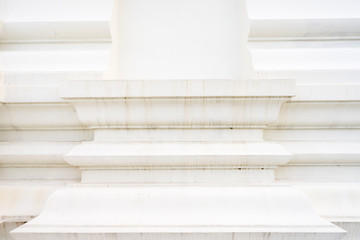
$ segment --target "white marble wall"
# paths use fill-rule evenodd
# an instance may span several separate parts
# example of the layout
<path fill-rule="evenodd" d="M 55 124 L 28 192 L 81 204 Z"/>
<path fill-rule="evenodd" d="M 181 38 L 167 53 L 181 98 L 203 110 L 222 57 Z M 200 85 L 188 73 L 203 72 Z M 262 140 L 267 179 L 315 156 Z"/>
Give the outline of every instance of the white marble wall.
<path fill-rule="evenodd" d="M 32 240 L 67 239 L 271 239 L 302 240 L 335 239 L 354 240 L 360 238 L 360 58 L 360 3 L 356 0 L 150 0 L 90 0 L 29 0 L 3 0 L 0 7 L 0 238 Z"/>

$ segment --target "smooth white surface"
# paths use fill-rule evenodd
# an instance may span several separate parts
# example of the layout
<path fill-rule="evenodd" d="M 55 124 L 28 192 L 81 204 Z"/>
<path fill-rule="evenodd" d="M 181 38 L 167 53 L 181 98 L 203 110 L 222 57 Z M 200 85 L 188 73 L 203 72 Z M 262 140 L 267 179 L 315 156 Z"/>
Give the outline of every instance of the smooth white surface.
<path fill-rule="evenodd" d="M 238 168 L 236 167 L 273 166 L 284 164 L 290 160 L 292 156 L 282 146 L 268 142 L 248 142 L 208 143 L 200 142 L 186 143 L 176 142 L 170 143 L 162 142 L 144 143 L 138 142 L 134 143 L 112 142 L 89 142 L 76 146 L 65 156 L 65 160 L 73 166 L 124 167 L 182 167 L 186 166 L 193 167 L 209 167 L 213 166 Z"/>
<path fill-rule="evenodd" d="M 15 128 L 26 129 L 52 129 L 56 128 L 61 129 L 81 128 L 82 125 L 79 121 L 74 110 L 74 108 L 67 104 L 63 103 L 45 103 L 39 104 L 30 102 L 30 103 L 7 104 L 0 107 L 0 128 L 9 129 Z"/>
<path fill-rule="evenodd" d="M 221 169 L 214 167 L 212 169 L 208 167 L 204 168 L 194 167 L 192 169 L 188 167 L 174 167 L 170 168 L 153 166 L 152 169 L 146 169 L 142 168 L 136 169 L 132 167 L 123 167 L 123 169 L 109 168 L 102 167 L 101 169 L 95 168 L 83 167 L 81 173 L 81 183 L 103 183 L 107 184 L 114 183 L 153 183 L 186 183 L 190 184 L 203 183 L 223 184 L 246 183 L 271 183 L 275 180 L 274 171 L 271 167 L 265 166 L 260 167 L 253 166 L 250 168 L 244 167 L 238 168 L 230 167 Z"/>
<path fill-rule="evenodd" d="M 58 189 L 62 187 L 61 184 L 30 184 L 22 181 L 22 184 L 0 183 L 0 191 L 1 195 L 0 202 L 0 219 L 6 222 L 18 222 L 27 221 L 40 213 L 45 205 L 46 202 L 51 193 Z"/>
<path fill-rule="evenodd" d="M 314 183 L 310 184 L 299 184 L 295 186 L 309 196 L 309 199 L 319 215 L 334 222 L 347 222 L 358 223 L 360 214 L 360 208 L 359 204 L 360 198 L 360 187 L 358 183 L 353 183 L 349 182 L 349 183 L 336 184 L 332 183 L 328 184 L 318 184 Z"/>
<path fill-rule="evenodd" d="M 61 97 L 74 105 L 79 118 L 82 123 L 92 127 L 98 126 L 105 127 L 143 127 L 147 128 L 162 127 L 218 127 L 241 127 L 249 125 L 258 126 L 266 125 L 276 120 L 281 106 L 294 94 L 294 82 L 290 80 L 274 80 L 270 81 L 256 80 L 171 80 L 166 81 L 148 80 L 137 81 L 129 80 L 113 80 L 111 81 L 65 81 L 61 89 Z"/>
<path fill-rule="evenodd" d="M 259 79 L 253 80 L 239 79 L 235 80 L 227 79 L 187 79 L 147 80 L 128 80 L 118 79 L 116 80 L 105 80 L 107 81 L 95 80 L 90 81 L 88 80 L 64 81 L 60 90 L 61 97 L 68 100 L 94 99 L 131 98 L 162 98 L 166 97 L 177 98 L 183 97 L 192 98 L 203 98 L 210 97 L 214 98 L 227 97 L 237 98 L 242 97 L 290 97 L 294 96 L 296 91 L 295 87 L 295 83 L 293 79 L 277 79 L 267 80 Z"/>
<path fill-rule="evenodd" d="M 59 190 L 51 196 L 42 214 L 27 226 L 42 224 L 64 226 L 78 225 L 77 222 L 81 221 L 84 227 L 104 226 L 124 228 L 123 232 L 128 231 L 132 228 L 145 228 L 153 225 L 176 230 L 177 227 L 186 226 L 199 227 L 213 226 L 208 231 L 215 232 L 217 227 L 221 227 L 262 226 L 274 227 L 289 226 L 296 226 L 310 229 L 319 226 L 335 230 L 331 225 L 319 217 L 312 211 L 303 195 L 300 191 L 292 190 L 287 187 L 265 187 L 205 186 L 145 186 L 106 187 L 96 187 L 90 188 L 76 187 Z M 72 211 L 63 213 L 64 207 Z M 260 204 L 264 199 L 267 204 Z M 278 198 L 270 197 L 277 194 Z M 57 201 L 63 202 L 60 206 Z M 69 197 L 74 201 L 68 201 Z M 112 211 L 119 214 L 111 214 Z M 296 213 L 296 218 L 292 217 Z"/>
<path fill-rule="evenodd" d="M 111 24 L 113 47 L 109 68 L 105 74 L 105 79 L 222 79 L 236 79 L 248 76 L 253 72 L 250 64 L 250 56 L 246 47 L 246 37 L 248 33 L 248 28 L 245 10 L 245 1 L 231 0 L 175 0 L 171 1 L 161 0 L 154 0 L 150 2 L 146 0 L 120 0 L 114 2 L 113 14 Z"/>
<path fill-rule="evenodd" d="M 76 237 L 85 238 L 91 233 L 104 239 L 110 239 L 116 234 L 126 233 L 134 239 L 139 239 L 137 233 L 150 234 L 154 239 L 160 234 L 172 234 L 168 237 L 177 237 L 176 233 L 185 234 L 179 239 L 192 239 L 200 233 L 206 233 L 211 239 L 217 236 L 226 237 L 226 233 L 238 234 L 241 236 L 248 235 L 250 239 L 276 239 L 281 236 L 289 236 L 289 239 L 303 237 L 302 239 L 325 239 L 330 236 L 334 239 L 341 239 L 344 231 L 327 222 L 315 214 L 301 192 L 295 190 L 290 187 L 280 187 L 260 186 L 256 187 L 214 186 L 131 186 L 117 187 L 89 187 L 69 188 L 57 191 L 50 197 L 42 215 L 11 233 L 23 240 L 25 236 L 42 239 L 49 237 L 68 237 L 72 239 Z M 76 235 L 70 235 L 69 232 L 76 232 Z M 115 235 L 118 240 L 121 235 Z M 64 208 L 70 210 L 64 212 Z M 278 198 L 273 198 L 274 194 Z M 292 217 L 296 214 L 296 218 Z"/>
<path fill-rule="evenodd" d="M 1 19 L 9 21 L 36 21 L 40 22 L 47 21 L 65 21 L 74 20 L 78 21 L 89 20 L 109 20 L 112 7 L 112 0 L 79 0 L 75 2 L 68 0 L 35 0 L 23 2 L 22 0 L 3 0 L 0 10 Z M 42 9 L 32 9 L 32 11 L 28 11 L 30 8 L 36 6 L 42 6 Z M 21 8 L 18 6 L 24 6 Z M 34 14 L 35 11 L 38 14 Z M 85 5 L 89 7 L 84 7 Z M 66 12 L 66 15 L 63 13 Z"/>
<path fill-rule="evenodd" d="M 250 18 L 259 19 L 307 19 L 321 19 L 323 18 L 328 19 L 348 17 L 349 18 L 356 18 L 360 17 L 360 14 L 358 10 L 360 7 L 360 3 L 356 0 L 283 0 L 273 0 L 269 1 L 265 0 L 247 0 L 247 7 Z"/>
<path fill-rule="evenodd" d="M 224 128 L 216 129 L 207 128 L 199 129 L 192 128 L 191 130 L 187 128 L 179 129 L 168 129 L 164 128 L 156 129 L 143 129 L 98 129 L 94 130 L 94 141 L 103 141 L 112 142 L 116 141 L 137 142 L 140 138 L 142 142 L 190 142 L 219 142 L 242 141 L 263 141 L 263 129 L 228 129 Z"/>
<path fill-rule="evenodd" d="M 359 2 L 355 0 L 150 0 L 116 0 L 114 9 L 111 1 L 5 0 L 0 3 L 0 200 L 0 226 L 8 231 L 41 212 L 46 200 L 53 190 L 66 187 L 51 196 L 41 216 L 18 230 L 17 238 L 27 240 L 90 240 L 167 239 L 329 240 L 342 239 L 343 233 L 336 230 L 328 221 L 333 221 L 348 232 L 344 240 L 359 240 L 359 131 L 360 127 Z M 214 228 L 201 224 L 229 224 Z M 163 223 L 162 227 L 141 224 Z M 75 182 L 79 183 L 73 188 L 66 184 Z M 177 228 L 184 233 L 169 232 Z"/>

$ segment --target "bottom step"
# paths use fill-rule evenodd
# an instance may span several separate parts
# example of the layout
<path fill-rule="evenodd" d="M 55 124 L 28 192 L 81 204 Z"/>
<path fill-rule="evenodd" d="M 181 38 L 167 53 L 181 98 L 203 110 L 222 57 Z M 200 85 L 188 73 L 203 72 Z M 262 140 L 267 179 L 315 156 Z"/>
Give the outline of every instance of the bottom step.
<path fill-rule="evenodd" d="M 52 239 L 61 240 L 118 240 L 123 239 L 140 240 L 148 240 L 177 239 L 181 240 L 200 239 L 210 239 L 289 240 L 334 240 L 341 239 L 346 232 L 321 218 L 313 211 L 308 201 L 301 192 L 289 186 L 262 185 L 254 186 L 235 185 L 231 186 L 181 185 L 100 185 L 84 184 L 59 190 L 51 195 L 44 210 L 38 217 L 13 231 L 12 235 L 19 240 L 48 240 Z"/>

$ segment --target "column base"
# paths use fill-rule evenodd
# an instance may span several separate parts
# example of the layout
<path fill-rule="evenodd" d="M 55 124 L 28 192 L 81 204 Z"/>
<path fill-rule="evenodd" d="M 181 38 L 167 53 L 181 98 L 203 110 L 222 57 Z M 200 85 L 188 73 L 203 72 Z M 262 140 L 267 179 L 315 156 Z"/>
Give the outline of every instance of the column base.
<path fill-rule="evenodd" d="M 224 239 L 275 240 L 279 239 L 304 240 L 335 240 L 340 239 L 345 235 L 345 231 L 319 217 L 312 209 L 308 201 L 301 192 L 289 186 L 261 185 L 199 185 L 172 184 L 110 185 L 82 184 L 59 190 L 52 194 L 43 212 L 36 218 L 11 233 L 17 240 L 43 240 L 56 239 L 77 240 L 82 239 L 86 240 L 155 239 Z"/>

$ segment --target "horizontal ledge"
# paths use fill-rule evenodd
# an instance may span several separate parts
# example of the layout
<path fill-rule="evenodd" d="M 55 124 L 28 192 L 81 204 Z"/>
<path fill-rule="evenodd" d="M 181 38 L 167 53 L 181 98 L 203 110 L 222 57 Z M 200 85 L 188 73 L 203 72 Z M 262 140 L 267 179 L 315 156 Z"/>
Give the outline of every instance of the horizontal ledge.
<path fill-rule="evenodd" d="M 280 239 L 285 237 L 289 240 L 293 240 L 300 239 L 305 240 L 310 239 L 314 239 L 314 237 L 319 240 L 328 240 L 330 236 L 332 240 L 340 240 L 345 236 L 345 232 L 335 233 L 321 233 L 299 232 L 301 233 L 293 232 L 266 232 L 268 231 L 260 232 L 232 232 L 230 231 L 221 233 L 221 232 L 191 232 L 170 233 L 166 232 L 156 233 L 143 233 L 139 232 L 129 233 L 85 233 L 79 229 L 79 233 L 64 233 L 60 232 L 48 233 L 29 233 L 35 235 L 38 240 L 46 240 L 52 238 L 62 240 L 75 240 L 80 239 L 93 240 L 102 239 L 106 240 L 119 239 L 127 239 L 140 240 L 145 239 L 168 240 L 170 238 L 185 240 L 191 240 L 196 239 L 200 240 L 215 239 L 230 240 L 249 239 L 249 237 L 252 239 L 265 240 L 270 238 L 275 239 Z M 20 233 L 16 233 L 16 239 L 21 240 L 25 240 L 29 239 L 29 235 Z"/>
<path fill-rule="evenodd" d="M 184 166 L 191 167 L 221 166 L 226 167 L 231 166 L 235 168 L 238 166 L 272 166 L 281 165 L 286 163 L 293 157 L 283 147 L 277 144 L 268 142 L 218 143 L 164 143 L 160 142 L 154 143 L 138 143 L 134 144 L 130 143 L 112 142 L 93 142 L 89 143 L 83 143 L 74 147 L 69 153 L 65 155 L 65 159 L 70 165 L 85 167 L 97 166 L 102 167 L 108 166 L 129 167 L 153 167 L 157 166 L 168 167 L 180 167 Z"/>
<path fill-rule="evenodd" d="M 276 226 L 278 225 L 270 226 L 251 226 L 223 225 L 225 226 L 217 225 L 201 225 L 197 226 L 189 225 L 149 225 L 141 226 L 137 225 L 131 226 L 114 226 L 84 225 L 62 225 L 49 227 L 48 225 L 33 225 L 30 229 L 24 230 L 20 228 L 15 233 L 24 233 L 28 232 L 35 233 L 56 233 L 60 234 L 73 233 L 77 232 L 82 234 L 91 233 L 91 234 L 98 233 L 112 234 L 117 233 L 129 234 L 132 233 L 156 233 L 160 234 L 173 233 L 171 234 L 182 233 L 186 233 L 190 234 L 197 233 L 209 234 L 224 233 L 267 233 L 265 232 L 274 233 L 284 233 L 288 234 L 291 233 L 295 234 L 306 233 L 317 233 L 334 232 L 342 233 L 341 229 L 333 226 L 323 225 L 315 227 L 311 225 L 290 225 Z"/>
<path fill-rule="evenodd" d="M 250 32 L 249 36 L 250 40 L 283 39 L 281 40 L 288 38 L 301 40 L 311 38 L 321 38 L 322 40 L 328 38 L 330 40 L 336 37 L 360 37 L 360 33 L 359 29 L 360 25 L 360 18 L 327 18 L 325 19 L 254 19 L 250 20 Z"/>
<path fill-rule="evenodd" d="M 0 165 L 2 166 L 6 165 L 31 166 L 47 165 L 60 166 L 66 164 L 62 156 L 69 152 L 78 142 L 0 142 Z"/>
<path fill-rule="evenodd" d="M 266 229 L 262 231 L 257 231 L 250 229 L 241 232 L 228 230 L 224 232 L 214 231 L 207 231 L 208 228 L 201 231 L 195 231 L 191 230 L 183 232 L 176 231 L 170 232 L 166 231 L 156 232 L 146 232 L 139 230 L 135 232 L 86 232 L 82 229 L 75 229 L 70 232 L 66 232 L 56 229 L 52 232 L 14 232 L 14 234 L 18 240 L 28 240 L 30 236 L 36 236 L 36 239 L 41 240 L 55 239 L 62 240 L 75 240 L 79 239 L 94 240 L 101 239 L 105 240 L 122 239 L 130 239 L 137 240 L 148 239 L 165 240 L 172 239 L 191 240 L 196 239 L 201 240 L 216 239 L 229 240 L 252 239 L 262 240 L 273 239 L 277 239 L 298 240 L 296 239 L 308 240 L 316 238 L 318 240 L 340 240 L 345 236 L 345 232 L 334 232 L 330 230 L 327 232 L 306 231 L 296 232 L 296 229 L 290 229 L 279 232 L 274 229 L 270 230 Z"/>
<path fill-rule="evenodd" d="M 295 81 L 288 79 L 266 80 L 226 80 L 222 79 L 194 80 L 186 80 L 170 79 L 168 80 L 74 80 L 64 81 L 60 90 L 60 97 L 67 99 L 98 98 L 127 98 L 164 97 L 250 97 L 254 96 L 261 97 L 290 97 L 295 95 Z"/>
<path fill-rule="evenodd" d="M 89 79 L 98 80 L 102 79 L 103 73 L 102 71 L 81 71 L 77 70 L 71 71 L 60 71 L 62 70 L 54 71 L 26 71 L 20 70 L 22 71 L 10 71 L 2 72 L 3 80 L 5 86 L 24 86 L 28 85 L 53 86 L 59 87 L 62 80 L 74 80 Z"/>
<path fill-rule="evenodd" d="M 344 234 L 343 230 L 317 216 L 304 196 L 301 192 L 291 187 L 264 187 L 211 186 L 145 186 L 111 187 L 96 187 L 66 188 L 55 192 L 50 197 L 42 213 L 32 221 L 13 231 L 14 234 L 38 234 L 36 235 L 59 233 L 59 237 L 65 238 L 67 234 L 73 233 L 82 234 L 90 233 L 94 234 L 109 233 L 117 234 L 136 233 L 201 233 L 209 234 L 218 232 L 223 233 L 241 233 L 256 234 L 266 232 L 277 234 L 281 232 L 289 234 L 339 234 L 339 238 Z M 324 235 L 322 239 L 328 239 Z M 311 239 L 315 238 L 307 235 Z"/>
<path fill-rule="evenodd" d="M 6 166 L 6 165 L 0 168 L 0 182 L 7 181 L 11 181 L 15 182 L 21 181 L 25 182 L 25 181 L 29 182 L 36 181 L 61 181 L 65 182 L 70 181 L 80 181 L 80 172 L 77 168 L 69 166 L 22 166 Z"/>
<path fill-rule="evenodd" d="M 300 85 L 296 87 L 297 89 L 297 95 L 293 99 L 293 101 L 360 101 L 360 85 L 321 85 Z"/>
<path fill-rule="evenodd" d="M 318 85 L 327 86 L 355 85 L 359 85 L 358 77 L 360 73 L 360 69 L 331 69 L 330 67 L 327 69 L 320 69 L 314 70 L 308 69 L 298 70 L 294 69 L 286 70 L 272 70 L 258 71 L 257 73 L 260 78 L 267 79 L 296 79 L 297 86 L 306 86 L 304 85 L 313 86 L 311 85 L 318 86 Z"/>
<path fill-rule="evenodd" d="M 64 102 L 64 99 L 59 98 L 58 93 L 58 86 L 4 86 L 4 103 L 49 103 Z"/>
<path fill-rule="evenodd" d="M 303 183 L 295 183 L 296 188 L 304 192 L 314 208 L 318 214 L 327 220 L 332 222 L 336 224 L 335 222 L 349 222 L 347 223 L 355 222 L 360 223 L 360 206 L 358 203 L 360 200 L 360 186 L 358 182 L 348 182 L 336 183 L 332 182 L 328 183 L 322 183 L 316 182 L 307 183 L 301 182 Z M 344 201 L 344 199 L 351 199 L 351 201 Z"/>
<path fill-rule="evenodd" d="M 92 101 L 105 100 L 103 99 L 110 100 L 115 100 L 113 101 L 120 100 L 140 100 L 144 99 L 163 100 L 178 100 L 176 99 L 183 100 L 192 99 L 211 100 L 215 100 L 219 99 L 224 100 L 235 100 L 240 99 L 238 100 L 249 99 L 260 99 L 258 100 L 265 99 L 265 100 L 272 99 L 277 99 L 286 100 L 290 98 L 292 96 L 272 96 L 269 95 L 265 96 L 157 96 L 153 97 L 149 96 L 129 97 L 75 97 L 62 97 L 62 99 L 64 99 L 74 101 Z"/>
<path fill-rule="evenodd" d="M 333 163 L 341 165 L 346 164 L 354 163 L 360 164 L 360 141 L 279 141 L 278 143 L 282 145 L 286 149 L 290 152 L 294 154 L 294 158 L 292 159 L 291 163 L 296 163 L 313 164 L 320 163 L 324 164 L 329 163 L 329 164 Z"/>
<path fill-rule="evenodd" d="M 14 185 L 8 184 L 4 185 L 0 185 L 1 198 L 0 201 L 0 223 L 2 219 L 6 222 L 17 221 L 21 219 L 28 221 L 30 216 L 33 217 L 37 216 L 40 213 L 44 206 L 48 197 L 52 194 L 51 193 L 65 185 L 64 183 L 53 184 L 51 185 L 49 184 L 45 185 L 41 183 L 37 184 L 28 185 L 30 184 Z"/>
<path fill-rule="evenodd" d="M 151 184 L 168 183 L 174 184 L 178 183 L 197 184 L 203 183 L 208 184 L 213 184 L 226 183 L 230 184 L 243 183 L 272 183 L 274 179 L 274 169 L 268 167 L 266 168 L 255 167 L 248 169 L 244 168 L 230 169 L 218 169 L 214 167 L 213 169 L 196 169 L 192 168 L 172 169 L 126 169 L 116 169 L 113 167 L 108 167 L 108 169 L 90 168 L 85 169 L 81 168 L 82 172 L 81 183 L 97 183 L 95 184 L 103 183 L 122 183 L 126 184 L 143 183 L 153 183 Z"/>
<path fill-rule="evenodd" d="M 173 129 L 162 128 L 154 129 L 135 129 L 137 128 L 129 129 L 105 129 L 94 129 L 94 141 L 115 141 L 119 142 L 123 141 L 130 142 L 151 142 L 155 141 L 162 142 L 198 142 L 203 141 L 216 142 L 227 141 L 225 142 L 234 141 L 263 141 L 263 129 L 234 129 L 226 128 L 216 129 L 218 128 L 209 129 L 205 128 L 199 129 L 194 128 L 190 130 L 185 128 Z"/>
<path fill-rule="evenodd" d="M 265 71 L 267 70 L 272 71 L 281 70 L 279 71 L 288 70 L 318 70 L 322 71 L 330 69 L 348 70 L 360 68 L 359 60 L 360 58 L 360 53 L 359 48 L 342 48 L 332 47 L 327 49 L 317 48 L 286 48 L 288 49 L 281 48 L 263 49 L 257 48 L 251 50 L 254 68 L 257 70 Z"/>
<path fill-rule="evenodd" d="M 45 40 L 49 41 L 72 40 L 89 40 L 93 39 L 98 40 L 111 39 L 109 24 L 109 21 L 35 21 L 13 22 L 7 21 L 9 22 L 2 22 L 2 30 L 0 33 L 0 41 L 5 41 L 10 42 L 14 41 Z"/>
<path fill-rule="evenodd" d="M 294 165 L 290 164 L 288 165 L 280 166 L 275 172 L 275 177 L 278 181 L 293 182 L 300 182 L 304 183 L 309 182 L 332 182 L 334 183 L 345 182 L 360 183 L 360 165 L 332 165 L 326 164 L 322 165 L 318 164 L 318 165 L 313 164 L 303 165 L 298 164 Z"/>
<path fill-rule="evenodd" d="M 355 128 L 359 126 L 360 122 L 358 117 L 360 112 L 360 101 L 329 101 L 331 102 L 323 101 L 291 101 L 284 104 L 282 107 L 278 118 L 275 122 L 271 123 L 271 126 L 282 127 L 316 127 L 321 128 L 325 127 L 332 128 L 340 127 L 341 128 Z"/>
<path fill-rule="evenodd" d="M 313 43 L 319 46 L 322 46 L 327 43 L 344 41 L 345 43 L 348 41 L 356 41 L 360 40 L 360 36 L 351 36 L 347 37 L 345 36 L 343 37 L 304 37 L 300 38 L 296 37 L 279 37 L 275 38 L 267 37 L 249 38 L 248 41 L 253 44 L 260 43 L 266 43 L 266 46 L 272 46 L 278 43 L 284 44 L 282 43 L 286 42 L 290 43 L 295 42 L 297 42 L 297 44 L 301 44 L 301 42 L 306 45 L 306 42 L 315 42 Z M 284 47 L 287 45 L 283 46 Z"/>

